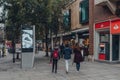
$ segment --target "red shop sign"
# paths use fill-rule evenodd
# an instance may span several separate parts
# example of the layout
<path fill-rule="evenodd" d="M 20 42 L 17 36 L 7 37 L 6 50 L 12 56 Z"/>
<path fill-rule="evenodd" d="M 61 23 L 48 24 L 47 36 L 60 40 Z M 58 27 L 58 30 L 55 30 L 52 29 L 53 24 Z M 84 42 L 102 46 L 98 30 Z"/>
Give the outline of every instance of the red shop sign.
<path fill-rule="evenodd" d="M 120 34 L 120 19 L 112 21 L 111 22 L 111 34 Z"/>
<path fill-rule="evenodd" d="M 95 29 L 99 29 L 110 28 L 110 21 L 104 21 L 106 22 L 96 23 L 95 25 Z"/>

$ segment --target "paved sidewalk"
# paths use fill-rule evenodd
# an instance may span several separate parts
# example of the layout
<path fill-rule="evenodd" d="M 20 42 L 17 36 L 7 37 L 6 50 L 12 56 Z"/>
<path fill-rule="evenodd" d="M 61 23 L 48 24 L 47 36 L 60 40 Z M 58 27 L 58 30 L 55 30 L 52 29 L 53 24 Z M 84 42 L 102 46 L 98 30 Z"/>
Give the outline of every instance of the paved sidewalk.
<path fill-rule="evenodd" d="M 43 56 L 46 54 L 43 52 L 39 52 L 39 54 L 36 54 L 35 59 L 34 67 L 32 69 L 28 69 L 24 70 L 20 68 L 20 64 L 21 65 L 20 61 L 15 62 L 17 63 L 12 63 L 12 56 L 11 54 L 3 58 L 0 58 L 0 80 L 120 80 L 119 75 L 120 77 L 120 64 L 109 64 L 97 62 L 85 62 L 81 63 L 81 67 L 80 72 L 77 72 L 75 68 L 75 64 L 72 65 L 72 61 L 71 59 L 70 64 L 69 73 L 67 74 L 65 73 L 65 69 L 64 60 L 62 59 L 60 59 L 58 66 L 58 72 L 57 74 L 53 73 L 51 73 L 51 64 L 49 64 L 49 59 Z"/>

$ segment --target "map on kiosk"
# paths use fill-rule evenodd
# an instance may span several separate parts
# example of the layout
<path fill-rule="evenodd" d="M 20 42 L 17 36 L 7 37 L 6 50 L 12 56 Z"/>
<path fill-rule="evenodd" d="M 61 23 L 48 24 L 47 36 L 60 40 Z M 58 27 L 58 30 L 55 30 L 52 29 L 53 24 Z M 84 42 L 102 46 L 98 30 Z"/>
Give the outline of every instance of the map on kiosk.
<path fill-rule="evenodd" d="M 33 48 L 33 31 L 31 30 L 22 30 L 22 48 Z"/>

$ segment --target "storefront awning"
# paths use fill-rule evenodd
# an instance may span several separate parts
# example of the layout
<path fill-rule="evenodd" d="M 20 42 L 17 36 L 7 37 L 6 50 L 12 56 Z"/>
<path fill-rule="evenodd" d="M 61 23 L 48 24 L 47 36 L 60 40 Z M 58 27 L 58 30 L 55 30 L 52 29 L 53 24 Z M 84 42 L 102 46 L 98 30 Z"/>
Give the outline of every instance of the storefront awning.
<path fill-rule="evenodd" d="M 101 30 L 108 29 L 109 29 L 111 34 L 120 34 L 120 19 L 114 19 L 116 20 L 111 20 L 103 22 L 97 23 L 95 24 L 95 28 L 96 30 L 100 30 L 103 29 Z"/>
<path fill-rule="evenodd" d="M 95 25 L 95 29 L 101 29 L 110 28 L 110 21 L 106 21 L 104 22 L 96 23 Z"/>
<path fill-rule="evenodd" d="M 71 31 L 72 33 L 76 33 L 80 32 L 84 31 L 82 32 L 90 30 L 89 29 L 89 27 L 85 27 L 87 28 L 83 28 Z"/>

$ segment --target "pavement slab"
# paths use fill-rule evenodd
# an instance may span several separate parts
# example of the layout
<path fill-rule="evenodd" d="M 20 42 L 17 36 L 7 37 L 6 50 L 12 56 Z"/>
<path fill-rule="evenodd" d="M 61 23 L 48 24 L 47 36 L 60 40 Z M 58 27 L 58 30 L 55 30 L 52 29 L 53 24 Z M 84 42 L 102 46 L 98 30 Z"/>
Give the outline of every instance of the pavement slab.
<path fill-rule="evenodd" d="M 51 72 L 52 65 L 50 64 L 49 63 L 49 59 L 48 57 L 44 57 L 45 53 L 45 52 L 42 52 L 42 51 L 35 55 L 34 67 L 31 69 L 21 69 L 21 62 L 22 61 L 18 60 L 14 63 L 12 63 L 12 54 L 8 54 L 6 57 L 2 58 L 0 58 L 0 80 L 120 80 L 120 64 L 110 64 L 98 62 L 90 62 L 86 61 L 82 63 L 81 62 L 81 67 L 79 72 L 76 71 L 76 69 L 75 64 L 72 64 L 73 57 L 71 60 L 69 66 L 69 72 L 67 75 L 65 72 L 65 64 L 64 59 L 61 58 L 58 63 L 58 72 L 56 74 Z"/>

